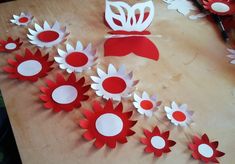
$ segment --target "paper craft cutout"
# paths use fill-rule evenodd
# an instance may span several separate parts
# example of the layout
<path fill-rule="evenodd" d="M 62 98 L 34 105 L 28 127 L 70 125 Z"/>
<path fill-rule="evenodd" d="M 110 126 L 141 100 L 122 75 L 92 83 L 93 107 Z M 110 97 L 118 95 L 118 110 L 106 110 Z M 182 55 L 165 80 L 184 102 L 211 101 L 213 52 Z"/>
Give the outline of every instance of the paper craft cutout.
<path fill-rule="evenodd" d="M 226 56 L 232 59 L 230 62 L 231 64 L 235 64 L 235 49 L 227 49 L 230 54 Z"/>
<path fill-rule="evenodd" d="M 88 110 L 84 110 L 83 115 L 87 118 L 80 121 L 79 124 L 83 129 L 86 129 L 86 131 L 83 135 L 84 138 L 89 141 L 95 139 L 95 142 L 92 144 L 97 148 L 101 148 L 105 145 L 106 145 L 111 148 L 115 148 L 117 142 L 123 144 L 127 142 L 127 138 L 126 137 L 134 134 L 136 133 L 129 128 L 131 128 L 138 122 L 136 121 L 130 120 L 131 117 L 133 112 L 132 111 L 128 112 L 123 112 L 123 108 L 122 103 L 119 103 L 114 109 L 113 104 L 114 103 L 110 100 L 108 100 L 103 108 L 100 104 L 100 102 L 96 101 L 93 104 L 93 111 Z"/>
<path fill-rule="evenodd" d="M 152 96 L 150 97 L 147 92 L 143 92 L 141 97 L 138 96 L 138 95 L 134 93 L 134 100 L 133 104 L 139 113 L 148 116 L 146 117 L 150 117 L 152 116 L 154 111 L 161 103 L 162 102 L 158 102 L 156 96 Z"/>
<path fill-rule="evenodd" d="M 0 52 L 5 52 L 9 53 L 15 51 L 19 49 L 23 43 L 23 42 L 20 41 L 20 38 L 16 39 L 17 40 L 13 40 L 11 37 L 7 37 L 9 38 L 5 41 L 6 40 L 0 40 Z"/>
<path fill-rule="evenodd" d="M 186 104 L 183 104 L 180 106 L 177 105 L 176 102 L 173 101 L 171 105 L 171 108 L 166 106 L 165 107 L 165 111 L 167 115 L 167 117 L 174 125 L 179 126 L 185 126 L 189 125 L 192 121 L 192 118 L 193 112 L 188 110 L 188 108 Z"/>
<path fill-rule="evenodd" d="M 138 83 L 138 79 L 137 81 L 133 81 L 132 78 L 133 75 L 131 71 L 129 74 L 126 74 L 125 71 L 125 67 L 123 64 L 118 70 L 117 72 L 116 68 L 111 64 L 109 64 L 108 68 L 108 72 L 106 73 L 102 70 L 99 68 L 97 68 L 97 73 L 99 77 L 93 76 L 91 76 L 91 78 L 95 83 L 94 82 L 91 86 L 91 88 L 95 90 L 95 91 L 98 96 L 102 96 L 105 99 L 112 99 L 120 102 L 121 98 L 125 98 L 130 96 L 134 89 L 134 86 Z"/>
<path fill-rule="evenodd" d="M 220 15 L 234 15 L 235 13 L 235 2 L 231 0 L 232 1 L 228 0 L 202 0 L 204 8 L 215 14 Z"/>
<path fill-rule="evenodd" d="M 33 17 L 30 13 L 26 13 L 22 12 L 21 13 L 18 17 L 18 15 L 13 15 L 13 19 L 10 20 L 10 22 L 19 26 L 26 26 L 32 21 Z"/>
<path fill-rule="evenodd" d="M 163 132 L 162 134 L 157 126 L 156 126 L 151 133 L 148 129 L 144 129 L 144 133 L 146 137 L 147 138 L 142 138 L 140 139 L 141 143 L 145 144 L 146 145 L 145 152 L 148 153 L 155 153 L 153 154 L 157 157 L 159 157 L 163 155 L 161 154 L 168 153 L 171 151 L 170 148 L 171 147 L 175 145 L 176 143 L 175 141 L 171 140 L 168 139 L 170 134 L 171 133 L 168 131 Z"/>
<path fill-rule="evenodd" d="M 74 73 L 71 73 L 67 80 L 65 78 L 62 74 L 58 73 L 57 72 L 56 81 L 54 82 L 48 79 L 46 80 L 45 81 L 48 87 L 40 87 L 41 92 L 44 94 L 40 96 L 40 100 L 44 101 L 44 107 L 48 109 L 53 109 L 54 112 L 58 112 L 62 110 L 66 111 L 67 112 L 71 111 L 75 108 L 77 108 L 81 107 L 81 101 L 86 101 L 90 97 L 84 94 L 90 89 L 90 85 L 84 85 L 85 83 L 85 78 L 83 77 L 81 78 L 77 81 Z"/>
<path fill-rule="evenodd" d="M 197 13 L 199 14 L 191 15 L 190 14 L 189 19 L 194 20 L 196 20 L 200 18 L 206 17 L 208 14 L 209 13 Z"/>
<path fill-rule="evenodd" d="M 217 149 L 219 143 L 218 141 L 210 142 L 208 137 L 207 134 L 203 134 L 201 138 L 197 136 L 194 136 L 192 143 L 189 144 L 189 149 L 191 149 L 193 151 L 192 156 L 194 159 L 204 161 L 202 162 L 208 163 L 212 162 L 215 163 L 219 163 L 219 160 L 218 162 L 217 157 L 221 157 L 225 155 L 226 154 L 218 150 Z"/>
<path fill-rule="evenodd" d="M 69 44 L 66 44 L 66 51 L 60 50 L 62 49 L 57 49 L 59 57 L 54 57 L 55 60 L 58 64 L 59 62 L 59 67 L 62 69 L 67 69 L 65 70 L 69 73 L 76 72 L 83 72 L 83 71 L 88 69 L 92 66 L 93 66 L 96 59 L 95 54 L 96 53 L 93 49 L 92 51 L 92 46 L 90 43 L 84 50 L 82 43 L 79 41 L 78 40 L 75 48 Z"/>
<path fill-rule="evenodd" d="M 50 54 L 47 54 L 44 56 L 43 57 L 39 49 L 34 54 L 27 49 L 25 51 L 25 55 L 23 56 L 17 54 L 16 57 L 15 55 L 16 60 L 8 59 L 8 62 L 10 66 L 6 66 L 2 69 L 6 72 L 9 73 L 9 78 L 13 78 L 25 81 L 30 81 L 34 82 L 38 80 L 38 78 L 41 78 L 46 76 L 48 72 L 52 70 L 53 68 L 51 67 L 54 62 L 55 61 L 48 61 L 49 55 Z"/>
<path fill-rule="evenodd" d="M 29 41 L 30 43 L 35 45 L 39 47 L 51 47 L 56 45 L 60 43 L 65 41 L 67 36 L 70 34 L 66 32 L 66 27 L 61 28 L 60 24 L 56 21 L 52 27 L 51 28 L 47 21 L 44 21 L 43 27 L 42 27 L 36 23 L 35 24 L 35 30 L 30 29 L 30 28 L 28 29 L 30 34 L 27 34 L 27 36 L 30 40 Z"/>

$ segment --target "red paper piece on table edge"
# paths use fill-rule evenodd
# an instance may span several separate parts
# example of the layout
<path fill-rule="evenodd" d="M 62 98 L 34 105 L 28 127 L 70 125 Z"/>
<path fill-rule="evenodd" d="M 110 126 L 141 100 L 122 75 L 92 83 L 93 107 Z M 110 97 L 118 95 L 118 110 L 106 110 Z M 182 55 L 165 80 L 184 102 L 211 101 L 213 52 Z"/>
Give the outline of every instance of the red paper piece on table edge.
<path fill-rule="evenodd" d="M 5 41 L 6 40 L 0 40 L 0 52 L 5 52 L 9 53 L 15 51 L 19 49 L 23 43 L 23 42 L 20 41 L 20 38 L 18 38 L 15 40 L 12 39 L 12 37 L 7 37 L 9 38 Z"/>

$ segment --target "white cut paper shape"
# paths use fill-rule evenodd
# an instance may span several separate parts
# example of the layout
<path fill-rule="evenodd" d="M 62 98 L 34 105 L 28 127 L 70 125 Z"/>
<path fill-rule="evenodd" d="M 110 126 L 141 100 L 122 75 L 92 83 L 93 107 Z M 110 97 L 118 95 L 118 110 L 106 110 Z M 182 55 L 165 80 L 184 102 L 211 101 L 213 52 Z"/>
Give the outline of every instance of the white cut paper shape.
<path fill-rule="evenodd" d="M 212 148 L 207 144 L 200 144 L 198 147 L 198 152 L 203 156 L 207 158 L 211 158 L 213 156 L 214 152 Z"/>
<path fill-rule="evenodd" d="M 136 3 L 135 5 L 131 6 L 130 7 L 127 3 L 120 1 L 112 1 L 106 0 L 105 18 L 110 27 L 115 31 L 117 30 L 130 31 L 138 31 L 140 32 L 145 30 L 151 23 L 154 17 L 154 6 L 152 1 L 151 0 L 146 2 L 140 3 Z M 149 9 L 149 13 L 148 17 L 144 20 L 144 16 L 146 9 Z M 112 8 L 113 6 L 116 10 L 117 8 L 118 13 L 112 12 Z M 121 24 L 122 25 L 115 24 L 114 19 L 118 20 Z M 136 14 L 139 14 L 139 17 L 137 21 Z"/>
<path fill-rule="evenodd" d="M 26 26 L 32 21 L 33 17 L 31 14 L 22 12 L 21 13 L 18 17 L 18 15 L 13 15 L 13 19 L 10 20 L 11 23 L 21 26 Z"/>
<path fill-rule="evenodd" d="M 133 75 L 131 71 L 129 74 L 126 74 L 125 71 L 125 67 L 123 64 L 117 71 L 116 68 L 111 64 L 109 64 L 107 73 L 106 73 L 102 70 L 99 68 L 97 68 L 97 71 L 98 77 L 96 76 L 91 76 L 91 78 L 94 82 L 95 83 L 91 84 L 91 88 L 95 90 L 95 91 L 98 96 L 102 96 L 105 99 L 112 99 L 118 101 L 120 101 L 122 97 L 123 98 L 130 97 L 134 89 L 134 86 L 138 83 L 138 79 L 137 81 L 133 81 L 132 78 Z"/>
<path fill-rule="evenodd" d="M 77 90 L 74 86 L 68 85 L 63 85 L 61 86 L 60 86 L 54 89 L 54 91 L 52 93 L 52 99 L 56 102 L 60 104 L 67 104 L 71 103 L 77 98 L 78 94 Z"/>
<path fill-rule="evenodd" d="M 5 45 L 5 49 L 10 50 L 12 50 L 16 48 L 18 46 L 14 43 L 9 43 Z"/>
<path fill-rule="evenodd" d="M 197 13 L 199 14 L 191 15 L 190 14 L 189 19 L 194 20 L 196 20 L 200 18 L 206 17 L 208 14 L 202 13 Z"/>
<path fill-rule="evenodd" d="M 66 44 L 66 51 L 60 50 L 62 49 L 57 49 L 59 57 L 54 57 L 55 61 L 60 64 L 59 65 L 59 66 L 61 69 L 65 69 L 68 73 L 77 72 L 81 73 L 82 72 L 85 70 L 89 69 L 93 66 L 95 61 L 98 58 L 96 57 L 95 56 L 96 52 L 93 50 L 92 49 L 92 45 L 90 44 L 84 49 L 82 44 L 79 40 L 78 42 L 77 40 L 76 47 L 71 46 L 70 44 Z M 73 61 L 71 61 L 72 58 Z M 70 61 L 69 59 L 70 58 Z M 70 62 L 72 63 L 69 63 Z"/>
<path fill-rule="evenodd" d="M 27 60 L 23 62 L 18 65 L 17 70 L 18 73 L 24 76 L 33 76 L 37 74 L 42 70 L 42 66 L 41 63 L 35 60 Z"/>
<path fill-rule="evenodd" d="M 235 64 L 235 49 L 229 49 L 228 47 L 227 51 L 229 52 L 229 55 L 226 56 L 232 59 L 230 62 L 231 64 Z"/>
<path fill-rule="evenodd" d="M 152 146 L 157 149 L 163 149 L 165 147 L 166 143 L 164 139 L 162 137 L 158 136 L 154 136 L 150 139 L 152 140 L 150 141 Z"/>

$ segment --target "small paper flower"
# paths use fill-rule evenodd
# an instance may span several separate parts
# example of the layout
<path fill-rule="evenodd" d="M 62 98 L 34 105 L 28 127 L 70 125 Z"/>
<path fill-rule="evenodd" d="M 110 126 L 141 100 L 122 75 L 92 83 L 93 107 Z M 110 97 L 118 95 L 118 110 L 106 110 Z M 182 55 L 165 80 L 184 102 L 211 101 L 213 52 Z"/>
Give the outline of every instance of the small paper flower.
<path fill-rule="evenodd" d="M 197 160 L 200 160 L 206 163 L 211 162 L 215 163 L 219 163 L 219 160 L 218 162 L 217 157 L 221 157 L 225 155 L 226 154 L 222 152 L 218 150 L 217 151 L 218 143 L 219 145 L 218 141 L 210 142 L 208 137 L 205 133 L 201 138 L 202 139 L 198 138 L 200 137 L 194 136 L 192 143 L 189 144 L 189 150 L 190 148 L 193 152 L 192 153 L 193 158 Z"/>
<path fill-rule="evenodd" d="M 56 45 L 62 42 L 64 42 L 66 37 L 69 33 L 66 32 L 66 27 L 61 28 L 60 24 L 57 22 L 56 21 L 52 27 L 47 23 L 49 22 L 45 21 L 44 22 L 43 27 L 42 27 L 36 23 L 35 24 L 35 31 L 29 28 L 29 30 L 28 28 L 30 34 L 27 34 L 27 35 L 30 40 L 29 42 L 33 44 L 38 46 L 39 47 L 51 47 Z"/>
<path fill-rule="evenodd" d="M 20 38 L 19 38 L 15 40 L 14 41 L 11 37 L 7 37 L 9 38 L 5 41 L 6 40 L 0 40 L 0 52 L 7 52 L 9 53 L 19 49 L 23 43 L 23 42 L 20 41 Z"/>
<path fill-rule="evenodd" d="M 230 54 L 226 56 L 232 59 L 230 62 L 231 64 L 235 64 L 235 49 L 227 49 Z"/>
<path fill-rule="evenodd" d="M 21 26 L 26 26 L 32 21 L 33 17 L 31 14 L 22 12 L 21 13 L 18 17 L 18 15 L 13 15 L 13 19 L 9 20 L 11 21 L 11 23 Z"/>
<path fill-rule="evenodd" d="M 235 3 L 234 1 L 224 0 L 202 0 L 204 8 L 208 10 L 212 13 L 219 15 L 231 15 L 235 14 Z"/>
<path fill-rule="evenodd" d="M 97 69 L 97 73 L 99 77 L 93 76 L 91 76 L 91 78 L 95 83 L 91 85 L 91 88 L 93 88 L 98 96 L 101 96 L 106 99 L 111 99 L 119 101 L 121 100 L 121 98 L 129 97 L 131 94 L 133 90 L 133 87 L 139 82 L 137 81 L 133 81 L 132 78 L 132 72 L 128 74 L 125 73 L 125 69 L 124 65 L 121 66 L 117 72 L 116 68 L 111 64 L 109 64 L 108 68 L 108 72 L 106 73 L 102 70 L 98 68 Z"/>
<path fill-rule="evenodd" d="M 133 135 L 135 132 L 130 129 L 132 127 L 136 124 L 137 121 L 133 121 L 129 119 L 132 115 L 132 111 L 130 112 L 123 112 L 123 108 L 122 103 L 120 103 L 114 108 L 111 100 L 108 100 L 104 107 L 101 107 L 100 103 L 96 101 L 93 104 L 93 111 L 88 110 L 84 110 L 83 114 L 87 118 L 79 122 L 80 126 L 84 129 L 86 129 L 86 131 L 83 135 L 84 138 L 89 141 L 95 139 L 95 142 L 92 144 L 97 148 L 102 148 L 105 144 L 109 147 L 111 148 L 115 148 L 116 147 L 116 143 L 118 142 L 122 144 L 126 143 L 127 141 L 126 137 L 129 136 Z"/>
<path fill-rule="evenodd" d="M 83 71 L 88 69 L 93 65 L 95 60 L 96 60 L 95 55 L 95 51 L 92 50 L 92 47 L 90 43 L 84 50 L 83 47 L 83 46 L 80 41 L 77 41 L 76 47 L 75 48 L 70 45 L 71 44 L 66 44 L 66 52 L 60 49 L 57 50 L 60 57 L 54 57 L 55 61 L 59 63 L 59 67 L 62 69 L 66 69 L 68 73 L 77 72 L 83 72 Z"/>
<path fill-rule="evenodd" d="M 10 66 L 6 66 L 3 68 L 5 72 L 10 73 L 9 78 L 15 78 L 21 80 L 31 81 L 33 82 L 38 80 L 38 78 L 41 78 L 46 76 L 48 72 L 52 70 L 53 68 L 50 66 L 55 62 L 53 61 L 48 61 L 49 55 L 50 54 L 47 54 L 44 56 L 43 57 L 40 51 L 41 50 L 37 50 L 35 54 L 34 54 L 27 49 L 25 51 L 25 55 L 23 56 L 17 54 L 16 57 L 15 55 L 16 60 L 9 59 L 8 62 Z"/>
<path fill-rule="evenodd" d="M 84 86 L 85 80 L 85 78 L 83 77 L 77 81 L 76 82 L 76 77 L 74 73 L 70 74 L 70 75 L 67 80 L 66 80 L 62 74 L 58 73 L 55 82 L 52 81 L 47 79 L 45 81 L 48 86 L 49 87 L 40 87 L 40 89 L 43 93 L 44 94 L 40 96 L 40 99 L 44 101 L 44 107 L 49 109 L 53 109 L 54 112 L 58 112 L 62 110 L 68 112 L 73 110 L 73 108 L 77 108 L 81 107 L 81 101 L 85 101 L 90 97 L 84 94 L 90 89 L 90 85 L 88 85 Z"/>
<path fill-rule="evenodd" d="M 168 153 L 171 151 L 170 148 L 171 147 L 175 145 L 176 143 L 175 141 L 171 140 L 168 139 L 170 134 L 171 133 L 168 131 L 163 132 L 162 134 L 157 126 L 156 126 L 152 132 L 146 129 L 144 129 L 144 133 L 146 137 L 147 138 L 142 138 L 140 139 L 141 143 L 145 144 L 146 145 L 145 152 L 148 153 L 155 153 L 153 154 L 157 157 L 159 157 L 163 155 L 161 154 Z"/>
<path fill-rule="evenodd" d="M 139 113 L 147 116 L 150 117 L 152 116 L 155 108 L 161 104 L 158 104 L 162 102 L 157 102 L 157 100 L 156 96 L 149 97 L 148 93 L 144 92 L 142 94 L 142 97 L 140 97 L 136 94 L 134 92 L 134 100 L 133 104 Z"/>
<path fill-rule="evenodd" d="M 189 125 L 192 121 L 192 116 L 193 112 L 189 111 L 186 104 L 181 104 L 183 105 L 179 106 L 173 101 L 171 105 L 171 108 L 166 106 L 165 107 L 165 111 L 167 115 L 167 117 L 174 125 L 179 126 L 177 125 L 181 126 L 185 126 Z"/>

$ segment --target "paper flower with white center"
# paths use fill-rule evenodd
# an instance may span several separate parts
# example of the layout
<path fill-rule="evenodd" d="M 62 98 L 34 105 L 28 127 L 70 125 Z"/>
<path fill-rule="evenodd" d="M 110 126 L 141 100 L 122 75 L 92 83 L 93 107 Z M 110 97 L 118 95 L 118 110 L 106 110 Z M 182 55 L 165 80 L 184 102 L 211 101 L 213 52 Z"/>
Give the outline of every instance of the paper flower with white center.
<path fill-rule="evenodd" d="M 30 34 L 27 34 L 28 38 L 30 39 L 29 42 L 39 47 L 51 47 L 56 45 L 66 40 L 66 36 L 70 34 L 66 32 L 66 27 L 63 27 L 63 29 L 57 21 L 56 21 L 52 27 L 49 25 L 47 21 L 44 21 L 43 27 L 42 27 L 36 23 L 35 24 L 35 30 L 30 29 L 30 28 L 28 29 Z"/>
<path fill-rule="evenodd" d="M 231 64 L 235 64 L 235 49 L 227 49 L 230 54 L 226 56 L 232 59 L 230 62 Z"/>
<path fill-rule="evenodd" d="M 133 104 L 139 113 L 147 116 L 150 117 L 152 116 L 155 109 L 159 106 L 161 102 L 157 102 L 157 100 L 156 96 L 151 96 L 151 97 L 147 94 L 149 93 L 143 92 L 141 97 L 140 97 L 136 94 L 134 92 L 134 100 Z"/>
<path fill-rule="evenodd" d="M 219 15 L 234 15 L 235 13 L 235 3 L 234 1 L 226 0 L 202 0 L 204 8 L 208 10 L 212 13 Z"/>
<path fill-rule="evenodd" d="M 185 126 L 189 125 L 192 121 L 192 118 L 193 112 L 188 110 L 188 108 L 186 104 L 181 104 L 183 105 L 179 106 L 173 101 L 171 105 L 171 108 L 166 106 L 165 107 L 165 111 L 167 115 L 167 117 L 174 125 L 179 126 L 177 125 L 181 126 Z"/>
<path fill-rule="evenodd" d="M 5 41 L 6 40 L 0 40 L 0 52 L 7 52 L 9 53 L 19 49 L 23 43 L 23 42 L 20 41 L 20 38 L 19 38 L 15 40 L 14 41 L 11 37 L 7 37 L 9 38 Z"/>
<path fill-rule="evenodd" d="M 32 21 L 33 17 L 31 14 L 22 12 L 21 13 L 18 17 L 18 15 L 13 15 L 13 19 L 9 20 L 11 21 L 11 23 L 21 26 L 26 26 Z"/>
<path fill-rule="evenodd" d="M 99 68 L 97 68 L 97 73 L 99 77 L 93 76 L 91 76 L 91 78 L 95 83 L 94 82 L 91 86 L 91 88 L 95 90 L 96 94 L 99 96 L 101 96 L 106 99 L 112 99 L 118 101 L 120 101 L 122 97 L 123 98 L 130 97 L 134 89 L 134 86 L 138 83 L 138 79 L 137 81 L 133 81 L 132 78 L 132 72 L 131 72 L 128 74 L 125 73 L 125 67 L 123 64 L 117 71 L 116 68 L 111 64 L 109 64 L 108 68 L 108 72 L 106 73 L 102 70 Z"/>
<path fill-rule="evenodd" d="M 80 41 L 77 41 L 76 47 L 75 48 L 69 44 L 66 44 L 66 52 L 60 49 L 57 50 L 58 52 L 59 57 L 54 57 L 55 60 L 58 64 L 59 62 L 59 67 L 62 69 L 67 69 L 65 70 L 69 73 L 76 72 L 83 72 L 83 71 L 88 69 L 92 66 L 93 66 L 96 59 L 95 54 L 96 53 L 92 48 L 91 44 L 90 44 L 84 49 L 83 50 L 83 46 Z"/>

